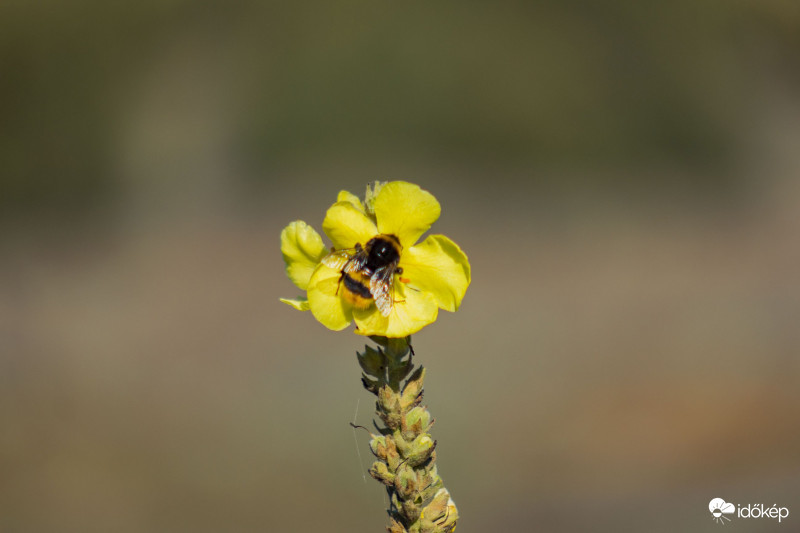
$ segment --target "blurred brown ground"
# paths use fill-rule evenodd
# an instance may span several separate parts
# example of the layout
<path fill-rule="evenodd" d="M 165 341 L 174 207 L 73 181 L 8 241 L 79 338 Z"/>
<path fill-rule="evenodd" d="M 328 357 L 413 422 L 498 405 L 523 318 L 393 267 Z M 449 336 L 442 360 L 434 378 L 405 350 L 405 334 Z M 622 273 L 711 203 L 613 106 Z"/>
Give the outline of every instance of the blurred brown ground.
<path fill-rule="evenodd" d="M 283 273 L 277 235 L 290 220 L 303 219 L 319 229 L 325 210 L 343 187 L 359 194 L 368 179 L 408 178 L 431 190 L 442 203 L 442 217 L 432 230 L 456 240 L 470 256 L 474 280 L 462 307 L 414 337 L 418 360 L 428 368 L 426 402 L 436 418 L 440 470 L 463 515 L 457 531 L 712 531 L 708 500 L 788 505 L 791 522 L 739 521 L 740 531 L 791 531 L 800 507 L 800 94 L 789 71 L 799 19 L 792 7 L 775 1 L 730 14 L 750 56 L 726 49 L 733 42 L 704 33 L 730 29 L 713 16 L 679 27 L 699 44 L 694 65 L 668 31 L 686 18 L 682 1 L 652 36 L 636 9 L 620 1 L 604 23 L 589 7 L 543 9 L 535 20 L 522 4 L 497 14 L 475 5 L 429 8 L 421 20 L 405 7 L 352 3 L 355 19 L 319 4 L 316 10 L 249 6 L 228 12 L 151 2 L 80 22 L 93 31 L 68 50 L 59 47 L 79 34 L 65 8 L 11 6 L 4 23 L 4 62 L 16 75 L 5 86 L 3 214 L 0 243 L 0 531 L 376 531 L 385 526 L 385 496 L 364 473 L 371 462 L 366 437 L 347 422 L 369 425 L 374 408 L 361 388 L 354 353 L 364 342 L 352 333 L 334 333 L 276 300 L 297 293 Z M 616 37 L 626 27 L 667 75 L 639 75 L 637 60 L 602 84 L 588 59 L 606 23 Z M 648 121 L 675 112 L 678 146 L 661 153 L 665 121 L 647 141 L 611 118 L 618 104 L 608 93 L 628 76 Z M 480 84 L 482 69 L 514 73 L 527 57 L 572 88 L 585 78 L 589 86 L 559 98 L 558 85 L 529 86 L 524 74 Z M 485 26 L 484 47 L 435 49 L 456 63 L 425 64 L 414 43 L 459 42 Z M 395 97 L 411 91 L 413 104 L 382 114 L 389 102 L 358 88 L 368 82 Z M 585 107 L 589 134 L 554 110 L 572 108 L 578 99 Z M 465 74 L 464 89 L 477 93 L 453 104 L 448 73 Z M 382 50 L 402 49 L 384 68 L 369 53 L 375 43 Z M 688 98 L 665 112 L 671 81 Z M 745 83 L 750 94 L 717 93 L 733 81 Z M 530 38 L 527 24 L 553 33 Z M 508 30 L 510 43 L 487 47 Z M 89 80 L 67 71 L 70 59 Z M 417 77 L 395 80 L 393 68 Z M 496 92 L 482 100 L 476 86 Z M 261 36 L 258 15 L 272 32 Z"/>

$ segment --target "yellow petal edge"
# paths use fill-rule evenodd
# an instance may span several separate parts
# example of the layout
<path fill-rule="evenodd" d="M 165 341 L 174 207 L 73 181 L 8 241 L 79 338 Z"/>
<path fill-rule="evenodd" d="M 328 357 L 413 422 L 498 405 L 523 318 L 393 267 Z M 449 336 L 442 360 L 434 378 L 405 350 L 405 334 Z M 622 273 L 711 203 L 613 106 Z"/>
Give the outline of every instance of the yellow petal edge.
<path fill-rule="evenodd" d="M 307 290 L 312 273 L 322 259 L 328 252 L 323 243 L 321 237 L 316 231 L 303 221 L 294 221 L 284 228 L 281 234 L 281 250 L 286 267 L 286 272 L 291 281 L 301 290 Z"/>
<path fill-rule="evenodd" d="M 439 217 L 441 210 L 440 204 L 432 194 L 422 189 L 417 185 L 402 181 L 393 181 L 382 186 L 374 202 L 374 208 L 379 232 L 385 234 L 394 234 L 400 241 L 401 245 L 405 248 L 412 246 L 430 227 Z"/>
<path fill-rule="evenodd" d="M 453 312 L 457 310 L 471 281 L 471 268 L 467 257 L 457 244 L 445 236 L 441 235 L 430 235 L 422 242 L 408 249 L 402 256 L 400 265 L 403 269 L 402 277 L 409 280 L 410 287 L 432 295 L 435 299 L 438 306 L 445 310 Z"/>
<path fill-rule="evenodd" d="M 309 307 L 315 318 L 327 328 L 338 331 L 343 329 L 351 324 L 353 312 L 350 305 L 346 303 L 338 293 L 339 280 L 341 276 L 340 272 L 321 264 L 314 272 L 309 283 L 308 296 Z"/>
<path fill-rule="evenodd" d="M 279 300 L 284 303 L 300 311 L 306 311 L 310 310 L 309 301 L 305 298 L 299 297 L 295 299 L 280 298 Z"/>
<path fill-rule="evenodd" d="M 351 249 L 358 243 L 364 244 L 378 233 L 375 225 L 365 213 L 349 201 L 341 201 L 334 204 L 327 212 L 323 224 L 323 230 L 337 249 Z"/>
<path fill-rule="evenodd" d="M 348 191 L 343 190 L 338 193 L 337 202 L 348 202 L 354 205 L 358 209 L 363 212 L 365 212 L 364 206 L 359 198 L 353 194 Z"/>

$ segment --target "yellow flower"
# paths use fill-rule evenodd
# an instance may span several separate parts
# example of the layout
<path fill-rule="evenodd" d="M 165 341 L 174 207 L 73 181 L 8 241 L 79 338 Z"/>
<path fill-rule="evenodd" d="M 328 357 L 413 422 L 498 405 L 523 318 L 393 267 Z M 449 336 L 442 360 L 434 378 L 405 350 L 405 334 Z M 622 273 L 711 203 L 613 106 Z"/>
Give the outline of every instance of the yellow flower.
<path fill-rule="evenodd" d="M 347 191 L 340 192 L 336 202 L 327 212 L 322 228 L 332 242 L 334 250 L 352 250 L 358 247 L 364 248 L 371 239 L 383 235 L 393 235 L 400 245 L 399 269 L 393 276 L 393 304 L 385 317 L 370 299 L 367 306 L 354 305 L 343 287 L 341 270 L 327 266 L 321 262 L 329 253 L 317 232 L 302 221 L 291 222 L 281 233 L 281 248 L 288 276 L 297 287 L 307 292 L 307 297 L 280 300 L 300 310 L 310 310 L 317 320 L 330 329 L 342 330 L 355 320 L 358 334 L 391 337 L 405 337 L 436 321 L 438 310 L 457 311 L 471 279 L 470 266 L 466 256 L 454 242 L 442 235 L 430 235 L 418 244 L 419 239 L 440 216 L 440 204 L 430 193 L 411 183 L 396 181 L 368 187 L 364 203 Z"/>

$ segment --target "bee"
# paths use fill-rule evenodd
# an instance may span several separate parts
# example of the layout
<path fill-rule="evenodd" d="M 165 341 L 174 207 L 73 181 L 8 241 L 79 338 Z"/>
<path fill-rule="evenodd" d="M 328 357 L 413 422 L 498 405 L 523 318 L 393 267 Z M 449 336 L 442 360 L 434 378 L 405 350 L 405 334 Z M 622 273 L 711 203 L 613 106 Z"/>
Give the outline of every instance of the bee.
<path fill-rule="evenodd" d="M 322 263 L 330 268 L 341 272 L 337 293 L 343 287 L 343 297 L 355 307 L 361 309 L 366 309 L 374 302 L 376 306 L 383 316 L 389 316 L 394 302 L 393 296 L 394 278 L 395 274 L 402 274 L 402 268 L 398 266 L 402 248 L 396 236 L 388 234 L 381 234 L 371 239 L 364 245 L 357 243 L 354 248 L 349 249 L 335 250 L 322 259 Z"/>

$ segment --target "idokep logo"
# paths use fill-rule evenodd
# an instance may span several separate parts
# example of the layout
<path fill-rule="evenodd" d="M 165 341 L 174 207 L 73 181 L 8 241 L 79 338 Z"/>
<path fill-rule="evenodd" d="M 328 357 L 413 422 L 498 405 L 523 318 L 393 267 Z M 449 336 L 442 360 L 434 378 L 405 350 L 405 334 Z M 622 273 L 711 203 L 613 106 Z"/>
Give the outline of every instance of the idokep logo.
<path fill-rule="evenodd" d="M 715 522 L 723 524 L 732 520 L 727 515 L 732 515 L 738 518 L 771 518 L 776 519 L 780 522 L 789 515 L 789 510 L 785 507 L 779 507 L 775 504 L 771 506 L 766 506 L 763 504 L 749 504 L 744 506 L 726 502 L 720 498 L 714 498 L 709 503 L 709 509 Z"/>
<path fill-rule="evenodd" d="M 730 521 L 731 519 L 723 515 L 735 513 L 735 507 L 732 503 L 728 503 L 720 498 L 713 498 L 709 504 L 709 509 L 713 516 L 714 522 L 725 524 L 725 521 Z"/>

